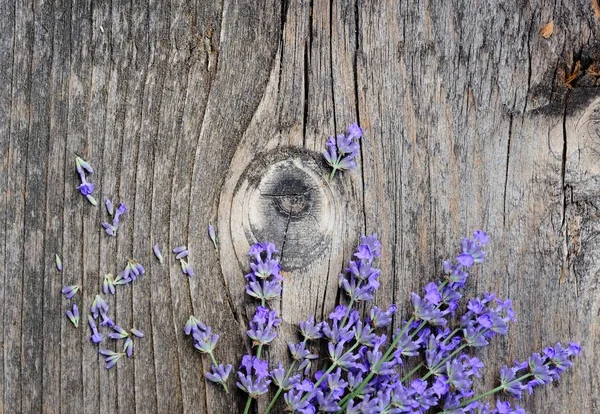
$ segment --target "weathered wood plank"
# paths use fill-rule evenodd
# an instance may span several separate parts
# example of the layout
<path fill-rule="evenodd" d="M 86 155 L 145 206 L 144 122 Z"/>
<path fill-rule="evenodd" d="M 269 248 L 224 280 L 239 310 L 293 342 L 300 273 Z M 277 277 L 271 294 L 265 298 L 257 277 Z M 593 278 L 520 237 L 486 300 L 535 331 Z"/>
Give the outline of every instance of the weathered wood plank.
<path fill-rule="evenodd" d="M 530 412 L 594 412 L 599 406 L 600 375 L 592 369 L 599 355 L 600 259 L 596 247 L 600 231 L 600 95 L 594 64 L 597 59 L 599 22 L 588 0 L 505 4 L 456 1 L 440 5 L 426 0 L 407 2 L 320 1 L 224 2 L 41 2 L 0 4 L 0 207 L 5 214 L 0 226 L 2 362 L 0 376 L 0 412 L 241 412 L 246 397 L 230 382 L 230 395 L 203 379 L 211 364 L 182 332 L 184 321 L 193 313 L 222 335 L 217 360 L 236 365 L 251 345 L 244 333 L 257 304 L 243 293 L 249 244 L 267 238 L 281 248 L 285 279 L 282 299 L 274 304 L 283 319 L 276 342 L 264 352 L 273 360 L 289 361 L 285 341 L 296 339 L 297 321 L 311 314 L 323 319 L 337 304 L 337 275 L 349 258 L 361 232 L 378 232 L 383 245 L 381 288 L 375 302 L 380 306 L 399 303 L 395 326 L 408 314 L 408 295 L 439 275 L 441 260 L 455 253 L 460 236 L 482 226 L 493 237 L 487 264 L 473 275 L 468 295 L 489 290 L 513 299 L 519 318 L 510 335 L 479 353 L 487 366 L 481 390 L 491 387 L 499 367 L 559 340 L 581 340 L 584 355 L 557 388 L 542 389 L 522 402 Z M 108 372 L 89 338 L 86 315 L 105 273 L 117 274 L 131 257 L 141 261 L 148 273 L 108 298 L 111 316 L 125 328 L 139 327 L 147 336 L 135 342 L 135 354 Z M 366 129 L 356 172 L 339 174 L 330 184 L 321 154 L 326 137 L 337 133 L 356 120 Z M 109 218 L 101 205 L 93 207 L 76 191 L 75 154 L 88 159 L 97 170 L 92 179 L 99 202 L 107 197 L 128 204 L 116 238 L 105 235 L 99 223 Z M 81 327 L 74 330 L 63 314 L 70 302 L 60 296 L 60 286 L 77 283 L 84 287 L 74 300 L 82 311 Z M 196 277 L 184 276 L 170 249 L 187 244 Z M 219 249 L 215 250 L 205 232 L 210 221 L 217 228 Z M 567 87 L 564 82 L 579 60 L 582 73 Z M 61 253 L 66 269 L 59 275 L 53 265 L 54 253 Z M 160 265 L 152 255 L 152 244 L 159 244 L 166 260 Z M 540 28 L 554 19 L 554 31 L 548 39 L 539 35 Z M 109 341 L 101 346 L 120 351 L 123 341 Z M 256 410 L 263 411 L 268 400 L 261 397 Z"/>

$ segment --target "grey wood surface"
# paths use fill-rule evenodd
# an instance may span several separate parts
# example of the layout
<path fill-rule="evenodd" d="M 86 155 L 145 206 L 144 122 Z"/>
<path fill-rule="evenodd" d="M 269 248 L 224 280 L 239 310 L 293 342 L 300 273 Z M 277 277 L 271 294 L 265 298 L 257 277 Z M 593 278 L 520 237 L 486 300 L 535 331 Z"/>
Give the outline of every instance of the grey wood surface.
<path fill-rule="evenodd" d="M 246 250 L 257 239 L 270 239 L 281 249 L 285 279 L 282 299 L 277 305 L 284 321 L 277 342 L 266 352 L 270 359 L 288 361 L 284 341 L 293 338 L 300 318 L 328 315 L 338 300 L 337 277 L 363 232 L 378 232 L 383 245 L 381 287 L 376 304 L 400 304 L 396 325 L 407 314 L 409 294 L 440 275 L 442 259 L 455 255 L 461 237 L 480 227 L 490 233 L 489 261 L 470 279 L 469 294 L 491 291 L 513 300 L 519 322 L 478 356 L 487 364 L 480 390 L 493 385 L 500 367 L 557 341 L 580 340 L 583 355 L 561 380 L 522 402 L 530 413 L 600 413 L 600 246 L 600 91 L 597 87 L 600 17 L 598 2 L 589 0 L 527 1 L 271 1 L 16 1 L 0 0 L 0 290 L 0 413 L 238 412 L 245 400 L 232 383 L 229 396 L 202 378 L 209 365 L 183 334 L 182 326 L 192 313 L 222 334 L 217 358 L 236 365 L 250 345 L 243 332 L 255 305 L 243 295 Z M 147 268 L 147 275 L 107 299 L 118 323 L 143 330 L 147 337 L 136 342 L 135 356 L 107 372 L 88 336 L 85 315 L 106 273 L 120 271 L 133 256 Z M 356 172 L 339 174 L 331 184 L 321 154 L 326 139 L 357 120 L 365 131 Z M 116 238 L 105 235 L 99 223 L 108 218 L 102 206 L 94 208 L 76 192 L 75 155 L 81 155 L 95 167 L 96 194 L 129 204 Z M 78 330 L 63 316 L 68 303 L 59 293 L 63 285 L 77 283 L 84 289 L 75 299 L 84 314 Z M 185 278 L 169 249 L 182 244 L 189 246 L 196 277 Z M 209 221 L 217 227 L 219 250 L 214 249 L 205 231 Z M 158 242 L 167 261 L 159 265 L 150 249 Z M 538 31 L 553 19 L 555 28 L 547 40 Z M 54 253 L 63 256 L 64 272 L 55 270 Z"/>

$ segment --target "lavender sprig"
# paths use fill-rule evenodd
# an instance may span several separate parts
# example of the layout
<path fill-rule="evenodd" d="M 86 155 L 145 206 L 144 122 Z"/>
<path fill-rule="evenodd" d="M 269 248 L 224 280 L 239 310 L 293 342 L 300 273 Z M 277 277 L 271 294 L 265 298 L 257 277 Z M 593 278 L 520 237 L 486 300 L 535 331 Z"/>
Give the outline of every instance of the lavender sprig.
<path fill-rule="evenodd" d="M 244 410 L 244 414 L 248 413 L 253 399 L 267 392 L 270 382 L 267 362 L 260 360 L 263 346 L 270 344 L 276 338 L 276 332 L 274 328 L 278 326 L 281 320 L 277 316 L 276 312 L 266 307 L 267 302 L 279 296 L 281 292 L 281 283 L 283 279 L 280 273 L 281 265 L 274 255 L 278 252 L 272 243 L 265 242 L 252 245 L 248 253 L 252 260 L 250 264 L 251 272 L 246 275 L 247 284 L 246 293 L 251 296 L 261 300 L 261 304 L 249 324 L 248 336 L 253 340 L 253 344 L 257 345 L 256 356 L 248 355 L 243 356 L 242 364 L 237 373 L 239 381 L 235 384 L 249 395 Z"/>
<path fill-rule="evenodd" d="M 338 170 L 342 171 L 356 168 L 356 163 L 354 159 L 358 153 L 360 146 L 358 140 L 362 137 L 363 133 L 362 129 L 356 124 L 351 124 L 348 128 L 348 134 L 341 134 L 336 137 L 330 136 L 326 144 L 326 151 L 323 152 L 323 155 L 328 164 L 333 168 L 329 178 L 331 181 Z"/>
<path fill-rule="evenodd" d="M 187 335 L 191 335 L 194 341 L 194 347 L 202 353 L 204 354 L 208 354 L 211 359 L 211 372 L 205 373 L 205 376 L 208 380 L 222 385 L 226 392 L 228 392 L 227 381 L 230 373 L 232 369 L 232 365 L 228 364 L 229 365 L 218 364 L 218 363 L 214 355 L 214 351 L 220 336 L 212 333 L 212 329 L 193 316 L 190 316 L 184 327 L 184 333 Z"/>

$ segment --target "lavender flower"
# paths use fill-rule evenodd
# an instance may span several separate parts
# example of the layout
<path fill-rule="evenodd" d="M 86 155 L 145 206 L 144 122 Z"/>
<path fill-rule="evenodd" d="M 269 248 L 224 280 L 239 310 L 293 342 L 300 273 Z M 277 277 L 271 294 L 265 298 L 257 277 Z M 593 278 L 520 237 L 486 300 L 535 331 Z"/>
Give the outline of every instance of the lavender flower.
<path fill-rule="evenodd" d="M 351 124 L 348 128 L 348 134 L 341 134 L 337 136 L 337 139 L 332 136 L 329 138 L 326 144 L 326 150 L 323 155 L 328 164 L 333 168 L 332 172 L 330 176 L 330 181 L 334 176 L 336 171 L 350 170 L 355 168 L 356 164 L 354 160 L 360 148 L 358 141 L 363 135 L 362 129 L 356 124 Z"/>
<path fill-rule="evenodd" d="M 79 323 L 80 317 L 77 305 L 73 303 L 72 310 L 68 310 L 66 311 L 66 315 L 73 325 L 77 328 Z"/>
<path fill-rule="evenodd" d="M 94 300 L 90 309 L 94 319 L 97 319 L 99 315 L 106 314 L 108 311 L 108 304 L 98 295 L 96 295 Z"/>
<path fill-rule="evenodd" d="M 265 242 L 255 244 L 250 248 L 249 254 L 254 260 L 250 263 L 251 271 L 245 276 L 248 283 L 246 290 L 246 294 L 261 300 L 262 305 L 267 301 L 277 298 L 281 292 L 281 283 L 283 279 L 279 273 L 281 267 L 278 259 L 275 259 L 273 255 L 278 252 L 272 243 Z"/>
<path fill-rule="evenodd" d="M 112 328 L 115 324 L 108 316 L 106 313 L 102 313 L 101 315 L 102 321 L 100 324 L 100 326 L 108 326 Z"/>
<path fill-rule="evenodd" d="M 154 244 L 153 249 L 154 254 L 161 264 L 162 264 L 164 260 L 162 255 L 161 253 L 158 245 L 155 245 Z"/>
<path fill-rule="evenodd" d="M 217 365 L 211 365 L 211 372 L 205 373 L 205 376 L 209 381 L 220 384 L 224 387 L 225 391 L 228 392 L 228 389 L 226 383 L 228 379 L 232 369 L 231 363 L 226 365 L 221 364 Z"/>
<path fill-rule="evenodd" d="M 67 299 L 71 299 L 79 290 L 79 286 L 77 285 L 68 285 L 70 286 L 66 286 L 62 289 L 62 293 Z"/>
<path fill-rule="evenodd" d="M 229 365 L 225 366 L 218 364 L 213 353 L 220 336 L 212 333 L 212 329 L 193 316 L 190 316 L 184 327 L 184 331 L 185 335 L 192 335 L 194 342 L 194 347 L 202 353 L 204 354 L 208 354 L 212 362 L 211 372 L 205 373 L 206 378 L 211 381 L 222 385 L 226 392 L 228 392 L 226 382 L 233 366 Z"/>
<path fill-rule="evenodd" d="M 237 373 L 238 377 L 238 381 L 236 385 L 245 392 L 248 393 L 250 398 L 256 398 L 268 391 L 268 385 L 272 382 L 269 380 L 268 363 L 256 357 L 248 355 L 244 355 L 240 369 Z"/>
<path fill-rule="evenodd" d="M 277 318 L 277 314 L 275 311 L 259 305 L 253 318 L 249 323 L 250 328 L 247 332 L 247 334 L 253 341 L 253 345 L 266 345 L 273 341 L 277 334 L 273 328 L 277 327 L 281 321 L 281 319 Z"/>
<path fill-rule="evenodd" d="M 129 358 L 132 357 L 133 353 L 133 349 L 134 347 L 133 342 L 131 337 L 127 337 L 127 338 L 124 344 L 123 351 Z"/>
<path fill-rule="evenodd" d="M 118 274 L 116 279 L 112 282 L 116 285 L 128 284 L 138 279 L 136 278 L 145 273 L 144 267 L 134 259 L 130 259 L 127 264 L 124 270 Z"/>
<path fill-rule="evenodd" d="M 130 331 L 133 335 L 139 338 L 143 338 L 144 337 L 144 333 L 138 329 L 132 328 Z"/>
<path fill-rule="evenodd" d="M 55 259 L 56 267 L 58 271 L 62 271 L 63 270 L 63 266 L 62 261 L 59 255 L 57 254 L 55 254 Z"/>
<path fill-rule="evenodd" d="M 122 357 L 126 355 L 125 353 L 117 353 L 113 351 L 105 349 L 100 349 L 99 352 L 101 355 L 105 356 L 106 368 L 107 370 L 113 367 Z"/>
<path fill-rule="evenodd" d="M 86 174 L 93 174 L 93 170 L 91 166 L 85 161 L 81 157 L 76 157 L 76 168 L 78 173 L 80 177 L 81 183 L 77 188 L 81 194 L 85 196 L 91 204 L 95 206 L 97 205 L 97 201 L 92 195 L 94 188 L 94 184 L 86 181 Z"/>
<path fill-rule="evenodd" d="M 103 287 L 103 293 L 106 295 L 110 294 L 114 295 L 115 293 L 115 287 L 114 282 L 113 275 L 109 273 L 104 276 Z"/>
<path fill-rule="evenodd" d="M 361 242 L 353 256 L 358 260 L 350 260 L 349 264 L 344 273 L 339 275 L 339 285 L 349 298 L 350 302 L 349 309 L 353 306 L 355 302 L 368 301 L 373 300 L 374 294 L 379 287 L 379 279 L 380 270 L 372 267 L 373 260 L 380 256 L 381 246 L 377 238 L 377 233 L 370 236 L 361 236 Z"/>
<path fill-rule="evenodd" d="M 98 343 L 102 341 L 103 340 L 103 336 L 98 330 L 96 323 L 94 319 L 91 315 L 88 315 L 88 323 L 92 332 L 92 336 L 91 334 L 90 339 L 93 343 Z"/>
<path fill-rule="evenodd" d="M 110 215 L 108 216 L 113 216 L 114 212 L 114 206 L 111 200 L 107 198 L 105 200 L 105 205 L 107 212 Z"/>
<path fill-rule="evenodd" d="M 113 215 L 112 211 L 113 207 L 112 202 L 107 198 L 106 203 L 107 210 L 113 218 L 112 224 L 107 222 L 103 222 L 101 223 L 107 234 L 111 236 L 116 236 L 117 231 L 119 226 L 120 216 L 124 214 L 127 210 L 127 206 L 123 203 L 119 203 L 119 205 Z"/>
<path fill-rule="evenodd" d="M 189 263 L 182 259 L 180 259 L 180 263 L 182 270 L 182 272 L 190 277 L 192 277 L 194 276 L 194 272 L 192 267 Z"/>
<path fill-rule="evenodd" d="M 115 332 L 109 334 L 109 338 L 114 339 L 122 339 L 127 338 L 129 337 L 129 333 L 118 325 L 113 325 L 112 328 Z"/>
<path fill-rule="evenodd" d="M 215 249 L 217 249 L 216 236 L 215 231 L 212 225 L 210 223 L 208 226 L 208 233 L 211 240 L 213 244 Z"/>

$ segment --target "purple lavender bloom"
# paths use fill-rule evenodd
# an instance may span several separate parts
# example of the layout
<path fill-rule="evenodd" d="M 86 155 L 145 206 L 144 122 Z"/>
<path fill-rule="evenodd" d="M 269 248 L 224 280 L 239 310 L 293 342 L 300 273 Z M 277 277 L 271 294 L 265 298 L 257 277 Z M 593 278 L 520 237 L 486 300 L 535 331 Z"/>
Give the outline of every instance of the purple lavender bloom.
<path fill-rule="evenodd" d="M 514 409 L 512 408 L 510 403 L 497 400 L 496 407 L 497 408 L 489 412 L 489 414 L 526 414 L 525 410 L 521 407 L 517 405 L 516 404 Z"/>
<path fill-rule="evenodd" d="M 97 319 L 100 314 L 106 314 L 108 311 L 108 304 L 98 295 L 96 295 L 91 307 L 91 312 L 95 320 L 96 319 Z"/>
<path fill-rule="evenodd" d="M 172 250 L 173 254 L 178 254 L 182 252 L 183 251 L 187 250 L 187 247 L 185 246 L 181 246 L 177 247 Z"/>
<path fill-rule="evenodd" d="M 154 254 L 161 264 L 163 263 L 164 259 L 160 251 L 160 249 L 158 245 L 154 245 L 153 248 L 153 250 Z"/>
<path fill-rule="evenodd" d="M 113 351 L 105 349 L 100 349 L 99 352 L 101 355 L 105 356 L 106 368 L 107 370 L 113 367 L 122 357 L 126 355 L 125 353 L 117 353 Z"/>
<path fill-rule="evenodd" d="M 129 358 L 133 355 L 133 351 L 134 345 L 132 340 L 131 337 L 127 337 L 127 338 L 124 344 L 123 351 Z"/>
<path fill-rule="evenodd" d="M 506 392 L 519 400 L 522 397 L 522 393 L 525 388 L 525 386 L 520 382 L 516 376 L 518 369 L 516 368 L 509 368 L 505 366 L 500 370 L 500 383 L 504 390 Z"/>
<path fill-rule="evenodd" d="M 255 398 L 268 392 L 268 385 L 272 382 L 269 380 L 268 363 L 250 355 L 244 355 L 240 369 L 237 373 L 238 379 L 237 386 L 245 392 L 249 394 L 250 397 Z"/>
<path fill-rule="evenodd" d="M 68 310 L 67 309 L 66 314 L 71 323 L 77 328 L 79 323 L 80 317 L 77 305 L 73 303 L 72 310 Z"/>
<path fill-rule="evenodd" d="M 253 345 L 266 345 L 273 341 L 277 335 L 274 328 L 278 326 L 282 319 L 277 318 L 277 314 L 275 311 L 259 305 L 253 318 L 249 323 L 250 328 L 246 333 L 253 341 Z"/>
<path fill-rule="evenodd" d="M 311 354 L 310 350 L 306 349 L 306 345 L 304 342 L 296 344 L 290 343 L 288 341 L 288 348 L 293 359 L 297 362 L 299 362 L 299 366 L 297 368 L 298 371 L 304 371 L 304 375 L 308 375 L 313 361 L 317 359 L 319 355 Z"/>
<path fill-rule="evenodd" d="M 106 313 L 103 313 L 102 315 L 101 313 L 102 321 L 100 324 L 100 326 L 108 326 L 112 328 L 115 324 L 108 316 Z"/>
<path fill-rule="evenodd" d="M 129 337 L 129 333 L 118 325 L 113 325 L 112 328 L 115 332 L 109 334 L 109 338 L 114 339 L 122 339 L 127 338 Z"/>
<path fill-rule="evenodd" d="M 91 334 L 90 339 L 93 343 L 98 343 L 102 341 L 103 340 L 103 336 L 98 330 L 96 323 L 94 319 L 91 315 L 88 315 L 88 323 L 92 332 L 92 336 Z"/>
<path fill-rule="evenodd" d="M 112 212 L 113 208 L 112 202 L 108 199 L 105 200 L 107 210 L 112 217 L 113 215 L 113 220 L 112 224 L 107 222 L 103 222 L 101 223 L 107 234 L 115 237 L 119 226 L 119 220 L 121 215 L 127 211 L 127 207 L 124 203 L 120 203 L 116 211 Z"/>
<path fill-rule="evenodd" d="M 211 240 L 213 244 L 215 249 L 217 249 L 216 236 L 215 230 L 211 224 L 209 224 L 208 227 L 208 233 Z"/>
<path fill-rule="evenodd" d="M 104 276 L 103 287 L 103 293 L 106 295 L 110 294 L 114 295 L 115 293 L 115 287 L 113 278 L 112 274 L 107 274 Z"/>
<path fill-rule="evenodd" d="M 464 238 L 462 241 L 462 252 L 455 259 L 462 265 L 466 267 L 471 267 L 475 263 L 482 263 L 485 257 L 485 252 L 480 249 L 485 244 L 480 244 L 481 240 L 485 240 L 487 244 L 487 235 L 479 230 L 474 233 L 476 238 L 472 239 Z M 483 233 L 483 237 L 479 232 Z"/>
<path fill-rule="evenodd" d="M 299 329 L 302 336 L 307 340 L 315 340 L 319 339 L 323 337 L 322 328 L 323 322 L 315 324 L 315 320 L 312 314 L 307 321 L 301 321 L 299 324 Z"/>
<path fill-rule="evenodd" d="M 59 255 L 57 254 L 55 254 L 55 259 L 56 267 L 58 271 L 62 271 L 63 270 L 63 266 L 62 261 Z"/>
<path fill-rule="evenodd" d="M 105 205 L 107 212 L 110 216 L 113 216 L 114 212 L 114 206 L 111 200 L 107 198 L 105 200 Z"/>
<path fill-rule="evenodd" d="M 143 338 L 144 337 L 144 333 L 138 329 L 132 328 L 130 331 L 133 335 L 139 338 Z"/>
<path fill-rule="evenodd" d="M 330 178 L 331 180 L 338 169 L 339 171 L 354 169 L 356 166 L 354 159 L 358 153 L 360 146 L 357 140 L 362 137 L 363 133 L 362 129 L 356 124 L 351 124 L 348 128 L 348 134 L 341 134 L 334 138 L 333 136 L 328 138 L 326 145 L 326 150 L 323 155 L 328 164 L 333 168 Z"/>
<path fill-rule="evenodd" d="M 328 343 L 329 358 L 338 366 L 345 369 L 350 369 L 356 367 L 356 362 L 357 356 L 351 353 L 347 352 L 344 353 L 343 349 L 345 342 L 341 341 L 335 345 L 331 342 Z"/>
<path fill-rule="evenodd" d="M 190 277 L 193 277 L 194 275 L 194 271 L 191 265 L 189 265 L 189 263 L 182 259 L 180 259 L 180 263 L 182 270 L 182 272 Z"/>
<path fill-rule="evenodd" d="M 219 339 L 219 335 L 215 334 L 212 334 L 212 331 L 210 327 L 207 327 L 205 331 L 196 330 L 192 335 L 194 340 L 194 347 L 203 353 L 213 354 L 212 353 Z"/>
<path fill-rule="evenodd" d="M 312 414 L 316 413 L 316 408 L 309 402 L 310 398 L 305 399 L 304 397 L 305 391 L 300 390 L 296 391 L 292 389 L 284 394 L 284 400 L 287 407 L 286 411 L 302 414 Z"/>
<path fill-rule="evenodd" d="M 370 315 L 369 318 L 375 328 L 386 327 L 390 325 L 392 321 L 392 316 L 397 312 L 397 307 L 394 303 L 385 312 L 376 306 L 372 307 L 370 311 Z"/>
<path fill-rule="evenodd" d="M 225 389 L 227 391 L 226 383 L 231 372 L 232 368 L 231 364 L 224 365 L 222 364 L 217 365 L 219 366 L 211 365 L 211 372 L 204 373 L 207 379 L 212 382 L 221 384 Z"/>
<path fill-rule="evenodd" d="M 176 258 L 177 260 L 182 259 L 188 256 L 189 255 L 189 251 L 188 250 L 184 250 L 182 251 L 176 255 Z"/>
<path fill-rule="evenodd" d="M 83 160 L 81 157 L 77 156 L 76 159 L 76 168 L 78 173 L 81 177 L 85 177 L 86 173 L 91 175 L 94 173 L 93 169 L 90 164 Z"/>
<path fill-rule="evenodd" d="M 62 289 L 62 293 L 67 299 L 71 299 L 78 291 L 79 290 L 79 286 L 77 285 L 69 285 L 71 286 L 66 286 Z"/>
<path fill-rule="evenodd" d="M 296 384 L 300 381 L 301 375 L 296 375 L 290 376 L 286 378 L 286 371 L 283 367 L 281 363 L 278 363 L 278 367 L 270 371 L 270 376 L 272 379 L 274 384 L 278 387 L 283 389 L 288 390 L 296 386 Z"/>
<path fill-rule="evenodd" d="M 414 315 L 416 320 L 422 320 L 427 322 L 435 326 L 442 326 L 446 325 L 447 321 L 443 317 L 444 313 L 438 309 L 431 303 L 425 298 L 421 299 L 417 294 L 411 292 L 411 303 L 414 309 Z"/>
<path fill-rule="evenodd" d="M 94 184 L 88 182 L 84 180 L 77 188 L 80 192 L 82 195 L 87 196 L 92 194 L 95 188 Z"/>

